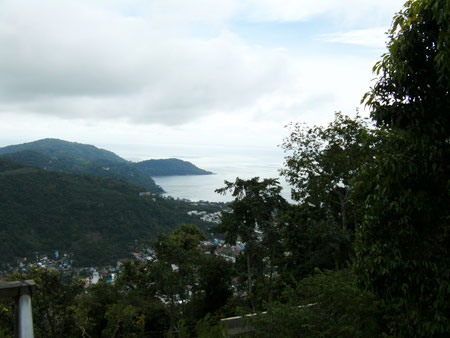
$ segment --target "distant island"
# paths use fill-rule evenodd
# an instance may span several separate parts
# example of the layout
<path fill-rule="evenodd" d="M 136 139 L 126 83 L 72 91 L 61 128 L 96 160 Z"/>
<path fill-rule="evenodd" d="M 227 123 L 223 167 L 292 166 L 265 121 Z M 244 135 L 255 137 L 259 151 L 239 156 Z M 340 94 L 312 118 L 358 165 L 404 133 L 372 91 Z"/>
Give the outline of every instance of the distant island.
<path fill-rule="evenodd" d="M 151 192 L 160 193 L 164 192 L 162 188 L 157 185 L 151 177 L 155 176 L 192 175 L 208 175 L 213 173 L 202 169 L 189 162 L 173 158 L 167 159 L 153 159 L 135 163 L 124 159 L 110 151 L 98 148 L 92 145 L 83 144 L 56 139 L 48 138 L 37 141 L 0 148 L 0 157 L 13 162 L 41 168 L 47 171 L 52 171 L 86 175 L 99 177 L 119 179 L 126 181 Z"/>

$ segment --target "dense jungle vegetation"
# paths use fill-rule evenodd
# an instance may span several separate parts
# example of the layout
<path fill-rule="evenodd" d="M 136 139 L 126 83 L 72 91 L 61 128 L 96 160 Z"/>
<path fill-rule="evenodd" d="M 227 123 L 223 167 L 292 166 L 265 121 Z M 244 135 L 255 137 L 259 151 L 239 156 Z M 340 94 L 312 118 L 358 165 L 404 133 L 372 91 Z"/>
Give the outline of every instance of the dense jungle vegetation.
<path fill-rule="evenodd" d="M 51 253 L 57 249 L 63 252 L 72 253 L 75 266 L 97 266 L 108 263 L 115 263 L 117 259 L 131 256 L 127 247 L 133 244 L 137 239 L 143 242 L 153 239 L 158 232 L 169 232 L 184 223 L 194 223 L 200 225 L 203 230 L 207 230 L 207 224 L 196 217 L 186 214 L 194 207 L 188 203 L 171 199 L 166 199 L 155 194 L 147 196 L 140 196 L 141 188 L 124 181 L 84 175 L 79 175 L 48 171 L 0 159 L 0 265 L 10 262 L 17 257 L 32 257 L 34 252 Z"/>

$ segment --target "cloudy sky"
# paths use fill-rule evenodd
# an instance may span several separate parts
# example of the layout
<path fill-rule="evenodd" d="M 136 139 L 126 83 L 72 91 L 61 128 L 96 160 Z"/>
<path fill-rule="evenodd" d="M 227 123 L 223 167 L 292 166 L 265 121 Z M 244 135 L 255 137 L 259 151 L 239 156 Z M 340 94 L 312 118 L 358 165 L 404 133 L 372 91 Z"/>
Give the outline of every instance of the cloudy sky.
<path fill-rule="evenodd" d="M 0 0 L 0 146 L 50 137 L 102 146 L 133 160 L 129 146 L 136 145 L 150 149 L 181 146 L 195 148 L 206 144 L 219 147 L 248 146 L 268 149 L 277 146 L 288 133 L 284 126 L 291 121 L 301 121 L 313 124 L 323 124 L 332 120 L 335 110 L 354 114 L 362 96 L 371 85 L 371 68 L 385 50 L 386 31 L 390 26 L 393 14 L 402 8 L 403 0 L 160 0 Z"/>

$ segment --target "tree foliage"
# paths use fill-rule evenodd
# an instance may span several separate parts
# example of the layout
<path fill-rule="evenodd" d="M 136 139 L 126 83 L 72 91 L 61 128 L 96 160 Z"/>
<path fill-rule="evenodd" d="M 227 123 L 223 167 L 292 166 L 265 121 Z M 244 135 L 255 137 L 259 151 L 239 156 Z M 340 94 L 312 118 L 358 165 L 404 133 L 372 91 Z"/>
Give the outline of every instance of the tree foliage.
<path fill-rule="evenodd" d="M 365 95 L 364 100 L 372 109 L 372 116 L 379 126 L 404 129 L 416 134 L 427 135 L 434 138 L 447 139 L 450 128 L 448 111 L 450 104 L 449 90 L 450 86 L 450 12 L 448 0 L 408 0 L 405 5 L 404 9 L 394 17 L 393 24 L 389 32 L 388 51 L 374 67 L 374 71 L 379 77 L 374 87 Z"/>
<path fill-rule="evenodd" d="M 357 288 L 354 276 L 349 269 L 334 271 L 321 271 L 317 269 L 314 274 L 301 280 L 292 288 L 286 288 L 282 297 L 283 301 L 275 305 L 270 314 L 261 315 L 249 321 L 256 329 L 256 337 L 262 337 L 380 337 L 384 328 L 380 327 L 382 313 L 374 295 L 369 292 L 363 292 Z"/>
<path fill-rule="evenodd" d="M 395 18 L 389 34 L 388 52 L 374 68 L 379 77 L 373 89 L 366 95 L 366 102 L 372 109 L 372 116 L 379 126 L 383 140 L 377 148 L 376 157 L 372 164 L 365 167 L 359 179 L 358 190 L 368 197 L 365 201 L 364 220 L 358 230 L 356 246 L 357 260 L 356 270 L 361 283 L 384 301 L 392 333 L 402 336 L 440 336 L 450 331 L 450 263 L 450 226 L 449 222 L 450 186 L 449 108 L 450 66 L 449 40 L 450 36 L 450 8 L 448 1 L 432 0 L 407 1 L 404 9 Z"/>
<path fill-rule="evenodd" d="M 282 188 L 277 179 L 264 179 L 260 181 L 259 177 L 255 177 L 247 180 L 236 178 L 235 182 L 225 181 L 225 187 L 215 191 L 224 195 L 228 190 L 235 199 L 229 205 L 231 212 L 223 212 L 221 224 L 214 230 L 219 233 L 225 233 L 227 243 L 234 245 L 239 237 L 245 245 L 245 252 L 247 267 L 247 288 L 248 296 L 251 302 L 253 310 L 255 309 L 253 294 L 252 257 L 255 257 L 257 251 L 263 249 L 258 241 L 257 234 L 257 230 L 262 231 L 262 239 L 267 245 L 270 265 L 269 290 L 269 302 L 271 302 L 271 288 L 275 249 L 279 241 L 280 231 L 279 226 L 282 224 L 276 222 L 275 218 L 278 212 L 285 206 L 286 202 L 280 194 Z"/>
<path fill-rule="evenodd" d="M 282 245 L 284 253 L 279 265 L 280 272 L 293 276 L 297 280 L 305 277 L 312 273 L 315 268 L 324 269 L 339 269 L 347 266 L 352 255 L 353 236 L 349 230 L 344 230 L 340 224 L 328 219 L 320 219 L 315 213 L 310 206 L 304 205 L 291 205 L 283 214 L 281 220 L 284 224 L 282 238 Z"/>
<path fill-rule="evenodd" d="M 269 228 L 273 226 L 273 213 L 284 203 L 284 199 L 280 196 L 281 188 L 277 179 L 263 179 L 261 182 L 258 176 L 248 180 L 237 178 L 234 182 L 225 181 L 225 187 L 216 190 L 216 193 L 225 194 L 229 191 L 235 199 L 228 205 L 232 210 L 231 214 L 226 212 L 222 213 L 222 222 L 220 226 L 216 228 L 217 232 L 226 233 L 227 242 L 234 245 L 239 236 L 244 243 L 256 242 L 256 234 L 255 229 L 258 227 L 262 229 L 266 227 Z"/>
<path fill-rule="evenodd" d="M 292 199 L 314 207 L 324 212 L 319 216 L 331 218 L 340 223 L 345 230 L 350 225 L 354 228 L 355 217 L 351 205 L 355 202 L 351 201 L 352 185 L 352 180 L 357 174 L 359 170 L 371 157 L 372 147 L 374 140 L 367 122 L 362 118 L 358 116 L 353 119 L 339 112 L 335 114 L 335 120 L 326 127 L 318 126 L 309 127 L 299 123 L 290 125 L 291 131 L 289 137 L 284 140 L 282 146 L 288 154 L 285 159 L 285 168 L 280 170 L 292 187 Z"/>

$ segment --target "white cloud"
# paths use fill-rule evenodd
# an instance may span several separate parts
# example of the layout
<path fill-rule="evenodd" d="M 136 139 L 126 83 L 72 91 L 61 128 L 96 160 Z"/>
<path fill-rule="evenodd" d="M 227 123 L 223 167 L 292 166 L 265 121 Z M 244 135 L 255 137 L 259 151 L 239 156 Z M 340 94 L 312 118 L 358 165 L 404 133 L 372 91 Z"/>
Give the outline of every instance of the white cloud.
<path fill-rule="evenodd" d="M 118 142 L 152 143 L 159 142 L 198 143 L 213 139 L 222 144 L 244 144 L 263 145 L 280 143 L 284 134 L 283 125 L 292 120 L 300 120 L 312 123 L 322 123 L 332 118 L 335 109 L 352 113 L 369 84 L 371 67 L 378 57 L 378 53 L 364 57 L 334 54 L 334 45 L 323 41 L 375 46 L 381 46 L 380 27 L 388 25 L 394 12 L 400 9 L 403 0 L 372 0 L 368 1 L 346 0 L 235 0 L 221 1 L 191 0 L 1 0 L 0 8 L 0 141 L 8 139 L 30 141 L 37 138 L 56 137 L 87 143 L 101 144 L 104 138 Z M 295 41 L 283 44 L 283 49 L 273 49 L 253 42 L 251 34 L 243 38 L 236 27 L 243 23 L 266 29 L 294 21 L 311 21 L 311 44 L 302 36 L 302 45 L 294 47 Z M 319 26 L 336 33 L 320 36 L 321 41 L 312 41 L 318 35 L 313 32 Z M 315 51 L 316 44 L 322 45 Z"/>
<path fill-rule="evenodd" d="M 319 39 L 330 42 L 348 44 L 358 45 L 373 48 L 380 49 L 384 49 L 387 38 L 388 27 L 374 27 L 372 28 L 354 30 L 346 32 L 342 32 L 334 33 L 326 35 L 319 36 Z"/>
<path fill-rule="evenodd" d="M 162 27 L 138 17 L 121 16 L 114 12 L 73 2 L 58 3 L 53 1 L 34 2 L 24 9 L 15 2 L 7 1 L 0 12 L 1 27 L 0 32 L 0 74 L 0 96 L 3 102 L 3 111 L 13 106 L 38 113 L 69 117 L 113 118 L 124 114 L 131 120 L 172 124 L 182 123 L 190 119 L 219 110 L 230 110 L 251 105 L 258 97 L 289 83 L 289 66 L 281 53 L 251 47 L 238 37 L 225 30 L 214 38 L 204 40 L 170 34 Z"/>

